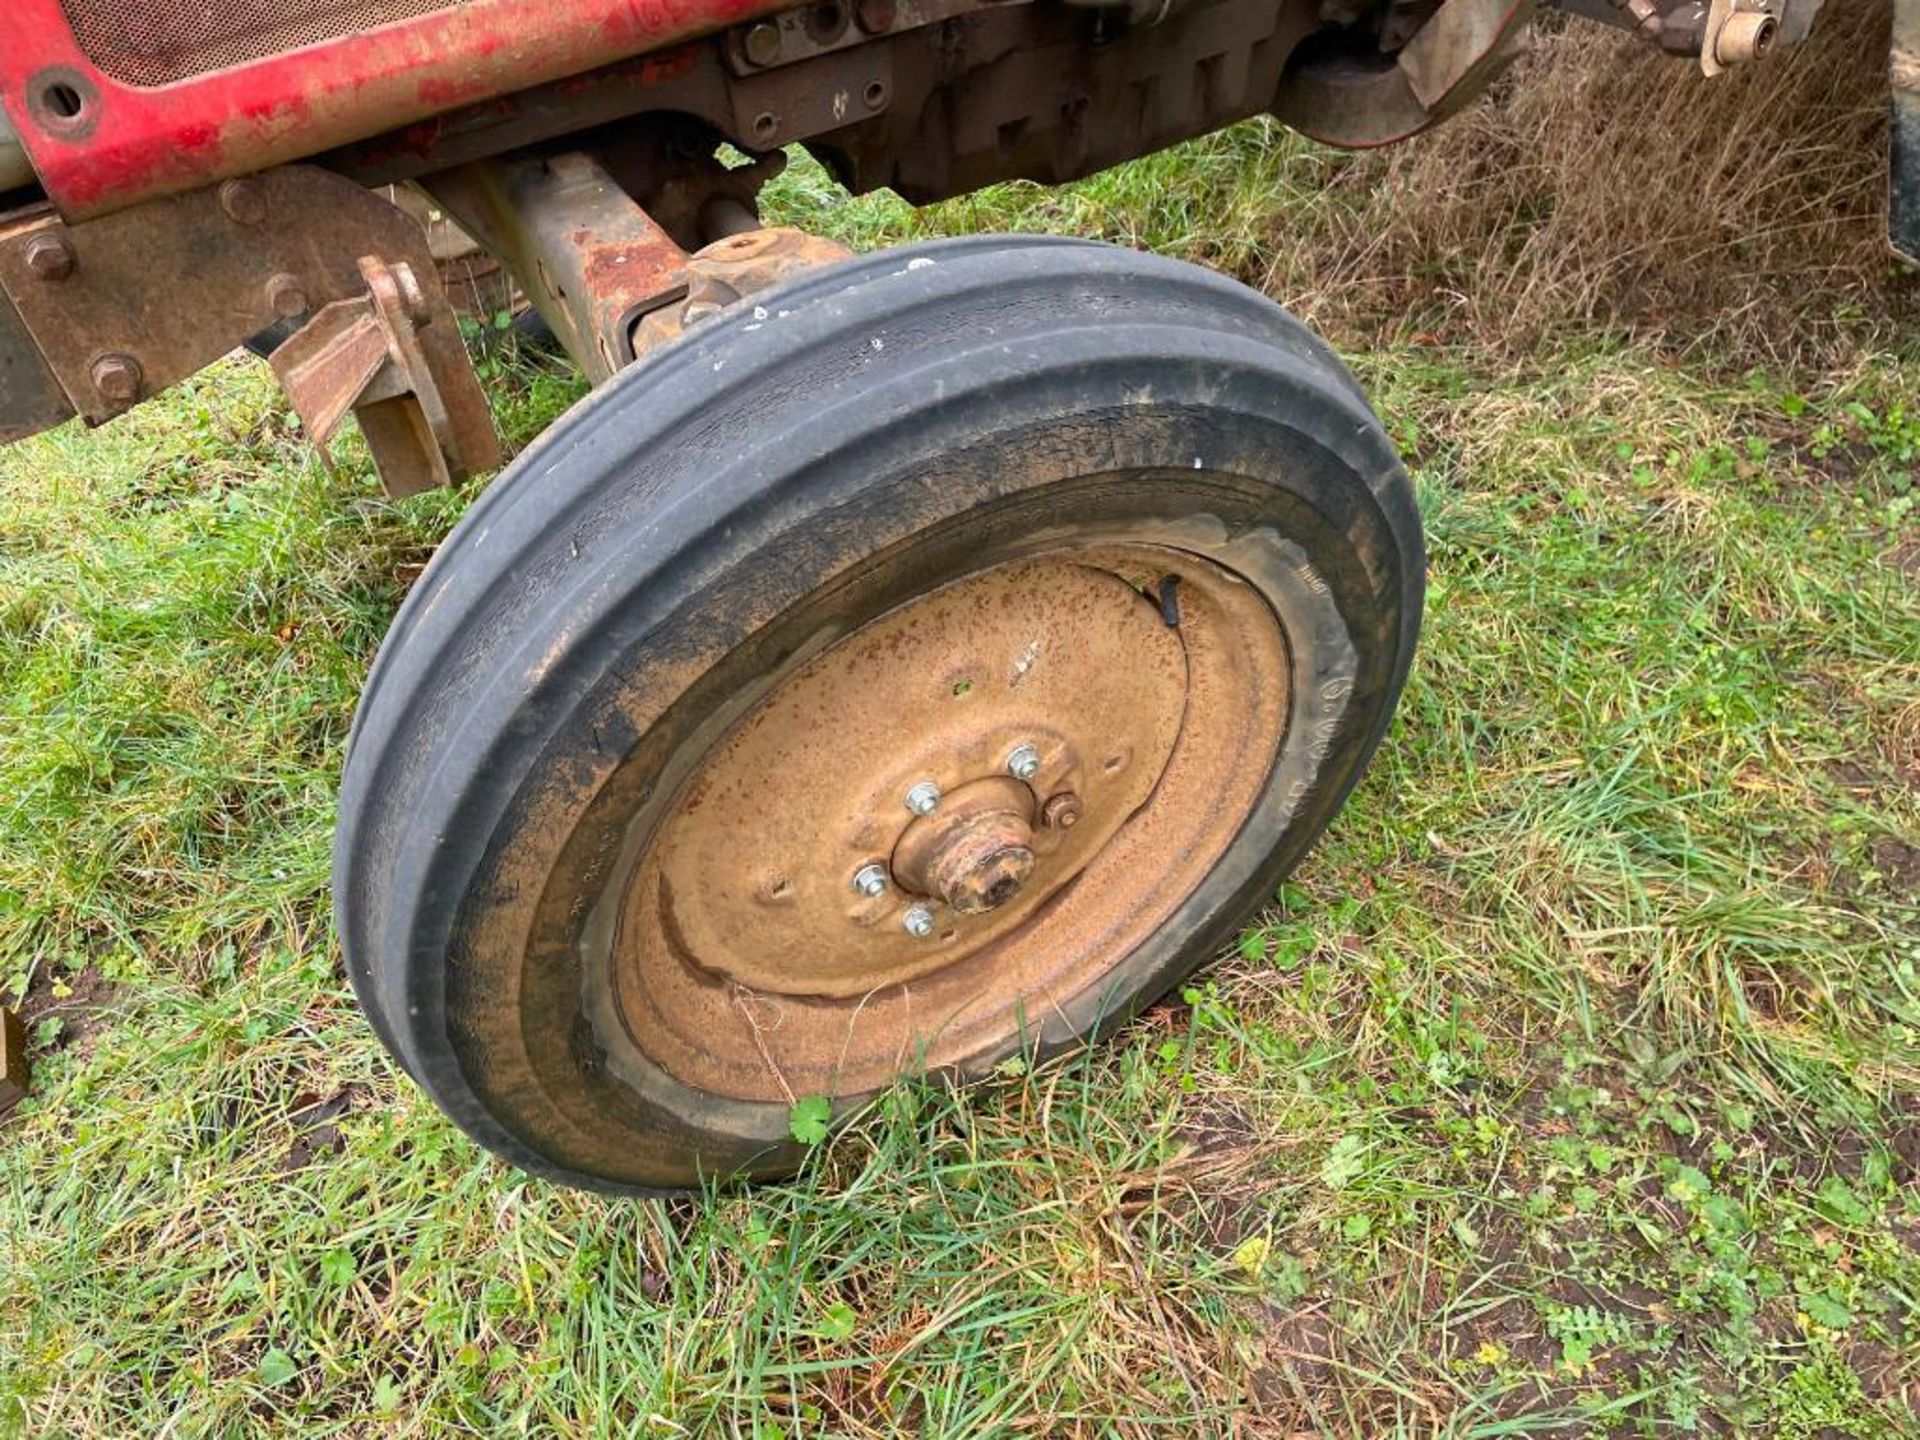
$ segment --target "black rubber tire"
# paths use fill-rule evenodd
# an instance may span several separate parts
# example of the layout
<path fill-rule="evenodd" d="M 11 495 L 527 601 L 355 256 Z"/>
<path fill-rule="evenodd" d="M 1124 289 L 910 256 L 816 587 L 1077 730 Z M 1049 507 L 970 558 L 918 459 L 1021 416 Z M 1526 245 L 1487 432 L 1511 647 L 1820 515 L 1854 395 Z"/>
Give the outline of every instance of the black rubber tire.
<path fill-rule="evenodd" d="M 1072 1045 L 1125 1019 L 1206 959 L 1273 890 L 1341 806 L 1385 731 L 1413 654 L 1423 595 L 1423 547 L 1410 482 L 1356 384 L 1324 344 L 1263 296 L 1201 268 L 1095 243 L 1008 235 L 914 245 L 813 272 L 711 323 L 578 403 L 476 501 L 407 598 L 372 669 L 349 746 L 334 855 L 334 902 L 353 984 L 382 1038 L 410 1074 L 467 1133 L 522 1168 L 563 1182 L 620 1193 L 686 1187 L 713 1175 L 786 1173 L 799 1162 L 785 1107 L 704 1096 L 615 1067 L 587 1015 L 572 936 L 531 927 L 540 900 L 506 873 L 560 873 L 554 815 L 584 813 L 612 755 L 650 784 L 694 720 L 795 653 L 818 596 L 867 616 L 979 565 L 995 544 L 1044 524 L 1171 524 L 1204 512 L 1234 534 L 1281 535 L 1291 561 L 1256 581 L 1284 614 L 1294 679 L 1282 764 L 1211 878 L 1149 942 L 1115 965 L 1116 983 L 1048 1023 L 1040 1049 Z M 641 729 L 611 699 L 658 691 L 657 718 Z"/>

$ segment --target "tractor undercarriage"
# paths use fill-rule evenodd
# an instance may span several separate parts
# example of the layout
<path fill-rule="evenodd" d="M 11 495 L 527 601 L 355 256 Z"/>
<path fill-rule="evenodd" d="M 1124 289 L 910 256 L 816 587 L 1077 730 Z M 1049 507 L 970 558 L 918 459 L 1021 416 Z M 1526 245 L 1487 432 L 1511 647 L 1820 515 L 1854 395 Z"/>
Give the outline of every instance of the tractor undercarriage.
<path fill-rule="evenodd" d="M 177 381 L 271 324 L 306 326 L 275 367 L 320 444 L 349 407 L 360 410 L 387 486 L 401 492 L 489 467 L 498 457 L 425 251 L 363 187 L 417 184 L 503 263 L 589 377 L 598 383 L 691 318 L 840 250 L 802 236 L 758 237 L 757 192 L 799 142 L 852 192 L 886 187 L 919 204 L 1014 178 L 1057 184 L 1264 112 L 1335 146 L 1372 147 L 1413 135 L 1473 97 L 1515 49 L 1532 0 L 1214 0 L 1133 0 L 1104 6 L 1029 0 L 832 0 L 749 15 L 716 32 L 516 87 L 494 71 L 484 23 L 511 0 L 464 8 L 470 28 L 439 39 L 471 63 L 443 74 L 443 55 L 417 61 L 407 94 L 386 101 L 376 65 L 352 97 L 317 60 L 298 93 L 247 105 L 245 78 L 266 86 L 292 32 L 266 5 L 248 29 L 155 7 L 146 26 L 109 25 L 83 0 L 68 3 L 76 64 L 20 62 L 29 52 L 9 38 L 54 0 L 28 0 L 0 22 L 0 67 L 18 140 L 0 144 L 0 180 L 20 203 L 0 221 L 0 440 L 18 439 L 78 414 L 95 425 Z M 1661 12 L 1648 0 L 1580 0 L 1591 10 L 1707 65 L 1764 47 L 1779 24 L 1803 30 L 1809 5 L 1786 11 L 1686 0 Z M 455 17 L 430 4 L 369 0 L 296 25 L 313 54 L 389 39 L 379 57 Z M 226 76 L 233 101 L 210 143 L 190 101 Z M 376 272 L 396 276 L 413 309 L 383 301 Z M 521 78 L 551 68 L 526 39 Z M 552 16 L 527 33 L 561 45 Z M 654 27 L 665 37 L 699 22 L 667 18 Z M 145 109 L 171 91 L 180 113 Z"/>

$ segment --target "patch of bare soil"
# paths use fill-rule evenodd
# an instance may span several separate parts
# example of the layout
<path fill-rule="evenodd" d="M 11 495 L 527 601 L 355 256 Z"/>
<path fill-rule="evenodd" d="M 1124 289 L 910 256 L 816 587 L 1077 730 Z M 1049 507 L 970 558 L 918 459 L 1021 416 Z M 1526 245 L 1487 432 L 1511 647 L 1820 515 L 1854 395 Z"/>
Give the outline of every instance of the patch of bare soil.
<path fill-rule="evenodd" d="M 1870 852 L 1874 866 L 1884 881 L 1890 893 L 1912 895 L 1920 892 L 1920 848 L 1891 835 L 1882 835 L 1871 841 Z"/>
<path fill-rule="evenodd" d="M 27 991 L 18 1006 L 29 1037 L 29 1052 L 35 1059 L 49 1053 L 85 1049 L 91 1038 L 106 1022 L 106 1012 L 114 997 L 113 986 L 89 965 L 74 971 L 41 964 L 34 969 Z M 46 1021 L 57 1021 L 57 1028 L 44 1025 Z"/>

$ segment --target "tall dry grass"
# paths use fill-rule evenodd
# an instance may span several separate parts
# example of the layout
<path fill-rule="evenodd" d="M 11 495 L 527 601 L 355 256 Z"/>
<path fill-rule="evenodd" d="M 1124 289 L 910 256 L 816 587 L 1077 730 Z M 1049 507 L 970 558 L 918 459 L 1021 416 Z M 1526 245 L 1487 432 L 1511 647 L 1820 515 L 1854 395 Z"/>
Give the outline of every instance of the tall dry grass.
<path fill-rule="evenodd" d="M 1892 262 L 1885 241 L 1889 10 L 1884 0 L 1830 0 L 1806 43 L 1709 81 L 1692 63 L 1658 55 L 1627 35 L 1583 22 L 1541 21 L 1527 50 L 1481 103 L 1426 136 L 1343 165 L 1305 235 L 1293 226 L 1274 240 L 1266 286 L 1330 330 L 1368 341 L 1426 333 L 1516 358 L 1554 340 L 1602 329 L 1742 363 L 1825 364 L 1891 333 L 1911 304 L 1911 284 Z"/>

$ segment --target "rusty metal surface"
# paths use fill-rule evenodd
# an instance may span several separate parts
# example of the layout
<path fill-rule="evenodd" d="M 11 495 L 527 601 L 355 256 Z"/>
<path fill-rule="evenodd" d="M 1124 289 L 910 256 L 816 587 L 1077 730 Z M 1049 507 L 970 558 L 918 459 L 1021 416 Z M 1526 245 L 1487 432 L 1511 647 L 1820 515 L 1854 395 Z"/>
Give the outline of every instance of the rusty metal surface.
<path fill-rule="evenodd" d="M 601 161 L 580 151 L 544 156 L 514 156 L 462 166 L 425 182 L 438 201 L 506 263 L 569 353 L 596 385 L 644 354 L 747 295 L 807 268 L 848 257 L 845 246 L 791 229 L 755 229 L 728 236 L 690 255 L 635 201 Z M 724 211 L 709 203 L 709 225 L 724 229 L 735 211 L 741 223 L 753 223 L 752 210 L 723 191 Z M 701 207 L 697 196 L 688 196 L 686 207 L 691 222 Z"/>
<path fill-rule="evenodd" d="M 1419 29 L 1398 53 L 1396 64 L 1405 75 L 1415 97 L 1429 111 L 1438 111 L 1457 88 L 1469 81 L 1479 67 L 1493 62 L 1504 39 L 1513 32 L 1511 0 L 1446 0 L 1427 23 Z"/>
<path fill-rule="evenodd" d="M 74 408 L 47 365 L 11 298 L 0 292 L 0 444 L 9 444 L 52 427 L 73 416 Z"/>
<path fill-rule="evenodd" d="M 338 176 L 310 167 L 289 167 L 70 225 L 44 210 L 0 226 L 0 283 L 73 410 L 96 425 L 199 370 L 300 305 L 312 310 L 367 294 L 362 256 L 409 269 L 420 292 L 417 347 L 434 377 L 466 472 L 496 463 L 497 453 L 487 406 L 436 276 L 425 234 L 409 217 L 379 197 Z M 35 260 L 51 239 L 70 249 L 73 262 L 55 275 Z"/>
<path fill-rule="evenodd" d="M 452 483 L 458 477 L 498 461 L 490 425 L 478 435 L 464 433 L 442 389 L 449 377 L 439 374 L 423 347 L 420 326 L 437 318 L 409 265 L 388 266 L 373 256 L 359 261 L 367 292 L 358 299 L 331 302 L 271 354 L 271 364 L 294 405 L 313 444 L 325 449 L 348 411 L 355 411 L 386 490 L 400 496 Z"/>
<path fill-rule="evenodd" d="M 333 301 L 272 353 L 271 364 L 299 414 L 310 442 L 324 449 L 342 421 L 378 375 L 391 364 L 387 336 L 368 299 Z"/>
<path fill-rule="evenodd" d="M 635 356 L 647 354 L 674 339 L 686 328 L 712 318 L 729 306 L 803 271 L 849 258 L 852 252 L 837 242 L 790 228 L 776 227 L 738 233 L 702 248 L 687 260 L 685 294 L 675 302 L 647 311 L 629 334 L 629 349 Z"/>
<path fill-rule="evenodd" d="M 1920 264 L 1920 0 L 1895 0 L 1890 58 L 1892 109 L 1889 191 L 1889 226 L 1893 249 Z"/>
<path fill-rule="evenodd" d="M 1345 146 L 1379 145 L 1418 132 L 1469 102 L 1512 55 L 1530 0 L 1449 0 L 1409 42 L 1405 66 L 1359 26 L 1352 55 L 1320 45 L 1298 59 L 1295 50 L 1321 27 L 1320 8 L 1291 0 L 1155 6 L 1156 24 L 1109 24 L 1105 13 L 1064 6 L 979 0 L 929 23 L 931 12 L 896 3 L 891 25 L 881 8 L 871 32 L 856 21 L 819 34 L 808 7 L 790 8 L 705 41 L 461 110 L 331 155 L 327 162 L 372 180 L 404 177 L 596 126 L 635 138 L 635 150 L 724 138 L 749 152 L 805 140 L 854 191 L 890 188 L 919 204 L 1015 177 L 1056 184 L 1271 109 L 1305 133 Z M 656 196 L 622 172 L 625 187 L 685 245 L 693 240 L 656 205 Z M 669 117 L 692 131 L 651 128 Z"/>
<path fill-rule="evenodd" d="M 1151 791 L 1178 732 L 1185 691 L 1182 644 L 1130 587 L 1110 574 L 1070 564 L 1035 565 L 995 572 L 949 588 L 878 621 L 825 655 L 768 700 L 709 759 L 658 840 L 662 922 L 703 970 L 769 992 L 851 996 L 934 969 L 990 943 L 1079 870 Z M 1034 791 L 1075 790 L 1089 814 L 1046 859 L 1047 871 L 1017 906 L 924 944 L 905 934 L 899 920 L 947 824 L 940 812 L 916 818 L 902 799 L 914 785 L 930 779 L 965 812 L 964 787 L 1003 776 L 1005 756 L 1021 743 L 1035 744 L 1043 756 Z M 901 885 L 876 900 L 852 893 L 847 879 L 871 859 L 890 865 Z M 740 831 L 736 806 L 748 795 L 757 821 L 751 840 Z M 1045 667 L 1025 651 L 1045 635 L 1050 651 Z"/>
<path fill-rule="evenodd" d="M 390 185 L 379 188 L 379 194 L 414 219 L 426 232 L 441 285 L 457 315 L 489 321 L 515 305 L 516 297 L 513 282 L 498 260 L 447 215 L 425 191 L 413 185 Z"/>
<path fill-rule="evenodd" d="M 387 339 L 391 364 L 364 389 L 355 408 L 361 428 L 388 492 L 403 495 L 446 484 L 482 466 L 497 463 L 498 453 L 490 420 L 470 441 L 464 436 L 443 386 L 464 381 L 474 386 L 474 399 L 486 406 L 462 344 L 461 364 L 444 376 L 424 348 L 422 330 L 437 319 L 443 327 L 451 323 L 451 311 L 442 298 L 437 311 L 427 303 L 425 289 L 409 265 L 389 266 L 371 256 L 359 260 L 370 304 Z"/>
<path fill-rule="evenodd" d="M 575 358 L 595 381 L 767 280 L 717 268 L 738 258 L 701 243 L 756 223 L 755 192 L 780 163 L 772 147 L 803 138 L 853 190 L 890 187 L 914 202 L 937 199 L 1010 177 L 1059 182 L 1271 108 L 1296 127 L 1341 145 L 1381 144 L 1424 127 L 1477 92 L 1505 54 L 1527 0 L 1449 0 L 1395 59 L 1375 54 L 1373 68 L 1293 58 L 1320 19 L 1299 0 L 1156 6 L 1152 24 L 1128 24 L 1119 12 L 1003 0 L 842 0 L 770 11 L 744 1 L 731 30 L 480 101 L 457 85 L 438 90 L 432 116 L 327 159 L 363 181 L 422 175 L 510 267 Z M 293 294 L 316 306 L 357 293 L 324 281 L 365 254 L 430 270 L 394 245 L 336 238 L 366 221 L 365 199 L 302 181 L 299 196 L 282 195 L 297 167 L 157 202 L 86 224 L 65 227 L 51 214 L 16 218 L 0 230 L 0 284 L 41 349 L 64 400 L 94 424 L 214 359 L 247 333 L 289 316 Z M 0 433 L 13 437 L 57 421 L 63 410 L 26 347 L 0 354 Z M 457 429 L 478 438 L 477 388 L 449 378 L 442 388 Z M 455 374 L 454 326 L 428 325 L 420 337 L 436 373 Z M 586 128 L 593 148 L 531 161 L 521 146 Z M 119 122 L 84 110 L 65 137 L 98 160 L 97 130 Z M 171 179 L 122 172 L 100 196 Z M 715 158 L 724 140 L 760 157 L 732 168 Z M 71 266 L 47 246 L 55 239 L 78 246 Z M 315 146 L 337 137 L 319 125 L 303 132 Z M 798 266 L 830 256 L 781 256 Z"/>
<path fill-rule="evenodd" d="M 1452 115 L 1476 96 L 1517 55 L 1535 0 L 1447 0 L 1393 57 L 1336 51 L 1319 52 L 1289 70 L 1274 98 L 1273 111 L 1284 123 L 1324 143 L 1352 149 L 1373 148 L 1406 139 Z"/>
<path fill-rule="evenodd" d="M 674 121 L 754 152 L 808 140 L 856 190 L 890 187 L 919 202 L 1015 177 L 1057 183 L 1277 107 L 1307 132 L 1347 143 L 1379 143 L 1439 118 L 1486 80 L 1481 58 L 1450 32 L 1481 31 L 1480 0 L 1447 0 L 1437 34 L 1416 49 L 1421 99 L 1392 63 L 1393 42 L 1354 26 L 1356 56 L 1380 62 L 1398 91 L 1354 86 L 1354 58 L 1317 46 L 1304 79 L 1288 72 L 1298 43 L 1323 29 L 1322 6 L 1299 0 L 1130 3 L 1097 8 L 1006 0 L 832 0 L 779 8 L 754 0 L 700 0 L 690 9 L 609 7 L 594 0 L 471 0 L 150 90 L 113 80 L 74 43 L 56 0 L 21 0 L 0 10 L 0 94 L 50 192 L 70 214 L 91 213 L 227 175 L 313 154 L 365 181 L 410 178 L 613 124 Z M 45 97 L 70 91 L 80 108 L 64 116 Z M 411 8 L 431 0 L 359 0 Z M 1353 113 L 1368 104 L 1386 111 L 1372 120 Z"/>
<path fill-rule="evenodd" d="M 973 780 L 940 801 L 937 811 L 911 820 L 893 848 L 890 868 L 898 884 L 911 895 L 939 900 L 958 915 L 979 915 L 1013 901 L 1022 892 L 1034 869 L 1039 799 L 1026 783 L 1012 777 L 992 776 Z"/>
<path fill-rule="evenodd" d="M 780 163 L 774 150 L 738 167 L 716 161 L 723 139 L 752 151 L 804 137 L 852 189 L 890 186 L 914 201 L 932 199 L 1009 177 L 1060 181 L 1258 112 L 1270 105 L 1294 46 L 1317 22 L 1294 0 L 1167 7 L 1159 25 L 1109 28 L 1107 13 L 1003 0 L 867 0 L 825 18 L 820 5 L 778 11 L 757 64 L 742 49 L 751 25 L 474 106 L 456 87 L 444 90 L 434 118 L 329 159 L 362 180 L 437 172 L 435 190 L 503 258 L 584 369 L 597 380 L 738 296 L 839 253 L 794 236 L 767 257 L 695 248 L 755 222 L 754 193 Z M 325 281 L 366 253 L 410 265 L 425 280 L 429 267 L 391 244 L 339 238 L 364 222 L 367 200 L 342 186 L 333 194 L 282 195 L 290 168 L 69 227 L 50 215 L 17 219 L 0 233 L 0 280 L 70 404 L 94 424 L 218 357 L 245 335 L 287 316 L 295 293 L 315 307 L 359 293 Z M 61 418 L 24 347 L 8 359 L 6 433 L 23 434 Z M 593 126 L 593 153 L 448 164 Z M 55 279 L 60 260 L 5 243 L 44 241 L 53 233 L 79 246 L 74 273 Z M 437 370 L 451 374 L 453 326 L 425 325 L 421 340 Z M 445 397 L 463 431 L 479 432 L 468 386 L 449 380 Z"/>
<path fill-rule="evenodd" d="M 686 294 L 688 254 L 621 188 L 598 160 L 577 151 L 544 157 L 513 157 L 469 165 L 430 180 L 431 193 L 469 230 L 505 261 L 571 356 L 594 384 L 602 382 L 634 359 L 631 337 L 638 316 Z"/>
<path fill-rule="evenodd" d="M 1016 1033 L 1055 998 L 1080 992 L 1165 919 L 1229 843 L 1266 778 L 1283 730 L 1287 695 L 1285 640 L 1259 594 L 1193 555 L 1149 546 L 1113 546 L 1020 560 L 953 583 L 863 627 L 797 669 L 741 720 L 689 778 L 643 852 L 622 906 L 611 969 L 628 1030 L 646 1053 L 686 1083 L 745 1099 L 857 1090 L 883 1081 L 924 1047 L 929 1065 Z M 1182 577 L 1177 628 L 1142 591 L 1172 572 Z M 939 807 L 918 817 L 903 797 L 929 779 L 943 791 Z M 1007 760 L 1022 744 L 1035 747 L 1038 765 L 1024 782 L 1010 777 Z M 891 876 L 884 894 L 864 895 L 852 878 L 876 862 Z M 933 932 L 919 939 L 902 922 L 915 904 L 933 911 Z"/>

